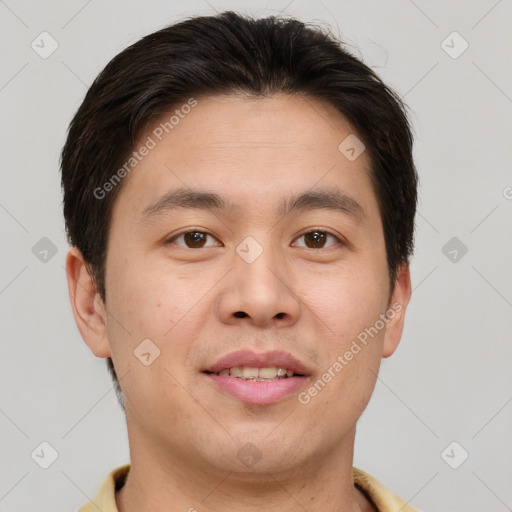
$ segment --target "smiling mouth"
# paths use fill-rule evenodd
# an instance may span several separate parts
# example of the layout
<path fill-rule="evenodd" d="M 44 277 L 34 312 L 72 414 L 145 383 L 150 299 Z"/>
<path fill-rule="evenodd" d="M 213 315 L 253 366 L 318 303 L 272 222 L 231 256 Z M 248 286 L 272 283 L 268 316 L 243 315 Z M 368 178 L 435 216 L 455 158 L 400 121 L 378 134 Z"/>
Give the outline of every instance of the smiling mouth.
<path fill-rule="evenodd" d="M 249 350 L 239 350 L 222 357 L 214 364 L 203 370 L 203 374 L 207 377 L 216 390 L 231 396 L 243 403 L 266 406 L 277 403 L 294 395 L 304 386 L 309 378 L 307 367 L 296 357 L 284 351 L 273 351 L 259 354 Z"/>
<path fill-rule="evenodd" d="M 205 373 L 222 376 L 229 376 L 248 381 L 262 382 L 285 379 L 295 377 L 304 377 L 304 375 L 296 373 L 293 370 L 282 367 L 278 367 L 274 366 L 258 368 L 259 367 L 241 366 L 234 367 L 222 369 L 218 372 L 207 372 Z"/>

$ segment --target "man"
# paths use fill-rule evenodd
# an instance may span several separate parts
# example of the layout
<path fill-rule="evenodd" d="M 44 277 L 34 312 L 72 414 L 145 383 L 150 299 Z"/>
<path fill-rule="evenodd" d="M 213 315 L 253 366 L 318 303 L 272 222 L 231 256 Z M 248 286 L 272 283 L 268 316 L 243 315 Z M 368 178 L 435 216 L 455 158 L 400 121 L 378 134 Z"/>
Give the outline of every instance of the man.
<path fill-rule="evenodd" d="M 411 290 L 408 259 L 412 251 L 417 182 L 409 124 L 401 101 L 369 68 L 345 51 L 333 37 L 293 19 L 268 18 L 255 20 L 228 11 L 217 16 L 191 18 L 147 36 L 115 57 L 93 83 L 71 124 L 61 161 L 65 219 L 71 248 L 66 261 L 71 305 L 82 337 L 95 355 L 107 359 L 127 421 L 131 464 L 112 471 L 93 501 L 80 512 L 271 510 L 412 512 L 412 508 L 366 473 L 352 466 L 356 425 L 371 396 L 382 358 L 390 356 L 399 344 Z"/>

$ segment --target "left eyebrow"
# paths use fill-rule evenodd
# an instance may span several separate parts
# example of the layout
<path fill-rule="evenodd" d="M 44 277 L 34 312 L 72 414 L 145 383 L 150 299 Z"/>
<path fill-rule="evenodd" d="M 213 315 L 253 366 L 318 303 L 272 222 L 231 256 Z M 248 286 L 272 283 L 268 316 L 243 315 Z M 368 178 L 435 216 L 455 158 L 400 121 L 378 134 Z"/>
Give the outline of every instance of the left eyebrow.
<path fill-rule="evenodd" d="M 279 215 L 284 216 L 293 211 L 310 210 L 317 210 L 324 209 L 342 213 L 351 217 L 355 220 L 361 222 L 367 218 L 366 214 L 362 206 L 352 197 L 336 189 L 332 190 L 324 190 L 308 191 L 297 195 L 293 195 L 283 200 L 278 209 Z"/>

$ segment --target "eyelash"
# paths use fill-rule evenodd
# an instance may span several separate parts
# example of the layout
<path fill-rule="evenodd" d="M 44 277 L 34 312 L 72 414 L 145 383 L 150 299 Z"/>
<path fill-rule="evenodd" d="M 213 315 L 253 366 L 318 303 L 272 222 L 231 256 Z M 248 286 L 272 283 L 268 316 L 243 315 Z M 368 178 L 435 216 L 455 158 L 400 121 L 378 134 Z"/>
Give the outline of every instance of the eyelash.
<path fill-rule="evenodd" d="M 299 239 L 309 234 L 314 233 L 322 233 L 335 239 L 338 244 L 345 244 L 344 240 L 330 232 L 320 228 L 314 228 L 304 233 L 295 239 L 294 241 Z M 171 244 L 175 242 L 179 238 L 187 234 L 192 233 L 198 233 L 206 235 L 211 237 L 215 239 L 215 237 L 209 233 L 203 231 L 197 230 L 188 230 L 180 233 L 165 241 L 166 244 Z M 203 247 L 198 248 L 194 248 L 183 246 L 179 246 L 183 248 L 194 250 L 203 249 Z M 319 248 L 308 248 L 314 250 L 327 249 L 324 247 Z M 309 247 L 302 246 L 301 247 L 307 248 Z M 332 247 L 332 245 L 327 247 L 327 248 Z"/>

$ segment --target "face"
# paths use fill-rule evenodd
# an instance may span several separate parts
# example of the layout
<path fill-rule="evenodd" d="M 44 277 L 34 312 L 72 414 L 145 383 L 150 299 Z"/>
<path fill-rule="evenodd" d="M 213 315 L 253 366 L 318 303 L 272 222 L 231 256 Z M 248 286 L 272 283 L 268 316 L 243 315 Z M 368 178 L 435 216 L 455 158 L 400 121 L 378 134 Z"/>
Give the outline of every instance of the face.
<path fill-rule="evenodd" d="M 234 96 L 198 98 L 196 106 L 160 141 L 155 135 L 159 121 L 142 138 L 136 149 L 151 137 L 156 143 L 124 181 L 113 210 L 106 266 L 106 311 L 94 329 L 80 329 L 96 355 L 112 356 L 124 395 L 130 442 L 169 460 L 227 471 L 284 471 L 336 454 L 352 445 L 355 426 L 372 393 L 381 359 L 391 354 L 399 342 L 409 289 L 408 267 L 401 269 L 391 301 L 384 238 L 376 197 L 371 186 L 367 151 L 354 160 L 338 147 L 355 130 L 333 108 L 316 100 L 280 95 L 258 100 Z"/>

